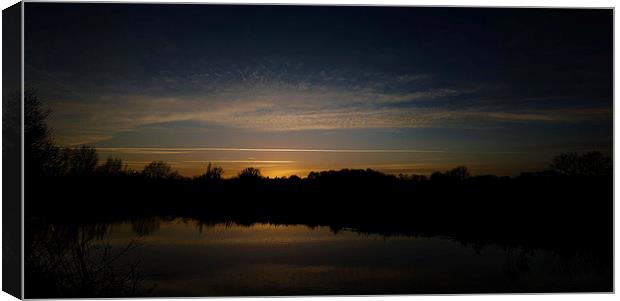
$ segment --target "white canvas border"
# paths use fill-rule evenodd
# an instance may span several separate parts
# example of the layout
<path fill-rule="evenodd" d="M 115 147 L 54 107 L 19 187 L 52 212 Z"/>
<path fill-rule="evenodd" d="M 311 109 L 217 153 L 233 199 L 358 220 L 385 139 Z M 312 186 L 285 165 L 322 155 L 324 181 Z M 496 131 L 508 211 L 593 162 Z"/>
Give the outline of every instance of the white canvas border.
<path fill-rule="evenodd" d="M 153 0 L 147 1 L 143 0 L 127 1 L 60 1 L 53 2 L 80 2 L 87 3 L 92 2 L 157 3 L 219 3 L 248 4 L 299 4 L 322 5 L 363 5 L 414 6 L 469 6 L 480 7 L 484 6 L 503 7 L 556 7 L 560 8 L 573 7 L 589 7 L 610 8 L 616 6 L 616 1 L 604 0 L 547 0 L 543 1 L 537 0 L 444 0 L 437 1 L 419 0 L 387 0 L 383 1 L 375 0 L 291 0 L 283 1 L 273 0 L 269 1 L 251 0 L 220 0 L 198 1 Z M 344 301 L 357 300 L 391 300 L 395 301 L 408 300 L 455 300 L 477 300 L 481 299 L 492 300 L 498 299 L 510 300 L 579 300 L 587 298 L 594 300 L 610 300 L 615 298 L 615 294 L 527 294 L 507 295 L 486 294 L 482 295 L 416 295 L 394 296 L 357 296 L 331 297 L 286 297 L 285 300 L 301 300 L 310 298 L 317 301 L 338 300 Z M 203 298 L 210 300 L 274 300 L 274 298 L 250 297 L 252 298 Z M 617 24 L 614 17 L 614 58 L 618 55 L 616 44 Z M 2 10 L 18 2 L 10 0 L 0 0 Z M 143 300 L 162 300 L 193 299 L 197 298 L 139 298 Z M 615 72 L 618 62 L 614 59 L 614 100 L 615 98 L 615 88 L 619 85 Z M 0 296 L 0 301 L 9 300 L 14 300 L 12 296 L 2 292 Z M 616 141 L 618 125 L 614 117 L 614 141 Z M 615 187 L 619 184 L 620 180 L 614 176 L 614 198 L 615 196 Z M 618 149 L 614 146 L 614 158 L 618 158 Z M 618 278 L 614 276 L 614 288 L 618 287 Z M 614 116 L 617 116 L 619 108 L 614 105 Z M 618 162 L 614 159 L 614 170 L 617 171 Z M 617 229 L 618 225 L 614 222 L 614 233 L 618 233 Z M 614 218 L 618 209 L 614 203 Z M 616 246 L 614 257 L 618 256 L 618 250 Z M 22 51 L 23 47 L 23 25 L 22 27 Z M 23 85 L 24 74 L 22 69 L 22 87 Z M 617 262 L 614 262 L 614 272 L 617 266 Z M 91 299 L 70 299 L 74 300 L 93 300 Z M 0 155 L 0 169 L 2 164 L 2 159 Z M 23 177 L 22 179 L 22 198 L 23 196 Z M 29 2 L 44 2 L 42 1 L 34 0 Z M 24 19 L 22 10 L 22 25 Z M 22 53 L 22 67 L 24 62 Z M 0 274 L 0 284 L 2 278 Z M 276 299 L 285 299 L 280 297 Z"/>

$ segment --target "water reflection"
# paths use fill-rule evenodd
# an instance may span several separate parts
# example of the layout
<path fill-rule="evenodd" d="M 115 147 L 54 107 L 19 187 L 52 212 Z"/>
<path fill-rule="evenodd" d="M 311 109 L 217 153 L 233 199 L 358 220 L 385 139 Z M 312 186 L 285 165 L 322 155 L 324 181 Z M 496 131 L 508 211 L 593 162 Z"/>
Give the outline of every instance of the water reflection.
<path fill-rule="evenodd" d="M 211 223 L 190 219 L 151 217 L 118 222 L 44 226 L 32 232 L 26 261 L 27 297 L 201 296 L 267 295 L 458 293 L 588 291 L 604 290 L 612 272 L 608 265 L 598 266 L 595 259 L 584 254 L 565 257 L 550 251 L 492 246 L 470 246 L 447 238 L 435 237 L 386 236 L 358 233 L 350 229 L 335 231 L 329 227 L 297 225 Z"/>
<path fill-rule="evenodd" d="M 143 287 L 153 287 L 152 296 L 218 296 L 251 295 L 442 293 L 586 291 L 596 290 L 606 286 L 610 270 L 593 265 L 586 256 L 562 257 L 550 251 L 500 247 L 491 245 L 476 248 L 446 238 L 430 237 L 385 236 L 359 233 L 346 229 L 335 233 L 328 227 L 297 225 L 206 223 L 191 219 L 167 218 L 147 218 L 147 219 L 110 223 L 105 226 L 105 233 L 98 238 L 97 244 L 110 246 L 117 252 L 133 241 L 139 240 L 140 248 L 125 254 L 112 263 L 115 269 L 123 269 L 139 260 Z"/>
<path fill-rule="evenodd" d="M 33 227 L 28 227 L 25 250 L 26 254 L 25 258 L 26 280 L 25 290 L 27 298 L 48 298 L 123 297 L 148 295 L 150 291 L 142 282 L 142 276 L 138 270 L 139 262 L 134 251 L 140 247 L 139 240 L 132 238 L 120 245 L 113 245 L 107 242 L 107 237 L 110 227 L 106 224 L 69 225 L 53 224 L 39 224 L 33 221 Z M 130 257 L 132 261 L 120 260 Z"/>

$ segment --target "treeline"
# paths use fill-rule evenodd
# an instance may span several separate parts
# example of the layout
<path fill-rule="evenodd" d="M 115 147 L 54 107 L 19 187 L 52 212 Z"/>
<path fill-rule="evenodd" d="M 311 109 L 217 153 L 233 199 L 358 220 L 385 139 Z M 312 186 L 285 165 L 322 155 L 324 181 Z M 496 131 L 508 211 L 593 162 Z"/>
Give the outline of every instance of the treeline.
<path fill-rule="evenodd" d="M 82 146 L 77 148 L 58 148 L 54 150 L 54 156 L 48 157 L 45 167 L 38 172 L 39 176 L 76 176 L 80 177 L 91 176 L 139 176 L 152 179 L 211 181 L 218 181 L 223 180 L 224 169 L 220 167 L 212 166 L 210 162 L 203 173 L 199 176 L 189 177 L 182 176 L 165 161 L 154 161 L 145 165 L 142 170 L 132 170 L 121 158 L 109 157 L 100 165 L 99 158 L 96 148 L 89 146 Z M 599 152 L 588 152 L 583 154 L 575 153 L 564 153 L 555 157 L 547 170 L 523 173 L 519 177 L 552 177 L 556 176 L 585 177 L 592 177 L 611 176 L 613 171 L 612 160 L 608 157 Z M 466 166 L 458 166 L 450 170 L 433 172 L 430 176 L 401 174 L 397 176 L 383 173 L 372 169 L 348 169 L 311 172 L 307 175 L 307 180 L 330 179 L 335 180 L 350 177 L 372 178 L 373 180 L 386 179 L 417 182 L 424 181 L 460 181 L 473 178 Z M 262 176 L 260 169 L 252 167 L 248 167 L 239 172 L 234 178 L 243 180 L 258 179 L 269 179 Z M 298 175 L 275 179 L 289 179 L 293 181 L 303 180 Z M 477 177 L 497 177 L 492 175 L 482 175 Z"/>
<path fill-rule="evenodd" d="M 223 169 L 209 165 L 203 174 L 192 178 L 181 176 L 163 161 L 154 161 L 138 171 L 129 169 L 120 159 L 109 159 L 97 166 L 96 153 L 91 147 L 72 149 L 63 173 L 39 178 L 32 184 L 26 210 L 34 215 L 66 220 L 91 220 L 127 219 L 157 215 L 197 218 L 206 222 L 235 222 L 245 224 L 260 222 L 330 226 L 336 232 L 343 228 L 352 228 L 362 232 L 390 234 L 409 234 L 448 235 L 470 242 L 488 242 L 538 246 L 543 245 L 586 248 L 598 248 L 611 242 L 613 196 L 610 159 L 599 153 L 565 154 L 556 157 L 548 170 L 511 177 L 484 175 L 474 176 L 463 166 L 429 175 L 392 175 L 373 170 L 349 169 L 313 172 L 304 177 L 264 178 L 258 169 L 249 167 L 230 179 L 222 179 Z M 574 245 L 576 235 L 584 244 Z"/>

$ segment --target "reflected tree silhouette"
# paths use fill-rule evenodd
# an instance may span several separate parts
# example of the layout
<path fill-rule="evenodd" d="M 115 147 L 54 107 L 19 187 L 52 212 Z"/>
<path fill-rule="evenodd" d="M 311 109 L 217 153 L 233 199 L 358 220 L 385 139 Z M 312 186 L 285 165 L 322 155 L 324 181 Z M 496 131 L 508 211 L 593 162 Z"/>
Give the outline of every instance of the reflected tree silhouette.
<path fill-rule="evenodd" d="M 27 249 L 25 261 L 26 274 L 25 275 L 28 286 L 25 297 L 30 298 L 118 297 L 147 296 L 153 290 L 142 286 L 142 277 L 138 270 L 139 261 L 134 262 L 123 268 L 116 267 L 117 261 L 139 247 L 139 243 L 134 239 L 119 249 L 101 240 L 108 230 L 107 224 L 85 224 L 81 225 L 41 224 L 41 227 L 35 227 L 31 222 L 28 230 Z"/>
<path fill-rule="evenodd" d="M 153 216 L 149 217 L 141 218 L 131 220 L 131 225 L 134 232 L 140 236 L 146 236 L 151 234 L 159 229 L 160 225 L 160 218 Z"/>

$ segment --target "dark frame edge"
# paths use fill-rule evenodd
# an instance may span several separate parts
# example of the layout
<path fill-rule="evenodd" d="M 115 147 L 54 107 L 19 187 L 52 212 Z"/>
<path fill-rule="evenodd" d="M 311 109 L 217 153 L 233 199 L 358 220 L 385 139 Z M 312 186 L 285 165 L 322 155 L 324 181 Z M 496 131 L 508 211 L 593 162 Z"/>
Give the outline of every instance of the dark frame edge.
<path fill-rule="evenodd" d="M 23 299 L 23 246 L 22 242 L 23 234 L 22 221 L 23 215 L 22 208 L 22 165 L 23 147 L 22 134 L 23 130 L 22 113 L 23 90 L 22 45 L 22 12 L 23 2 L 20 1 L 2 11 L 2 40 L 3 44 L 2 55 L 2 103 L 3 107 L 2 126 L 3 137 L 2 142 L 2 153 L 3 159 L 2 172 L 4 176 L 2 182 L 3 187 L 2 194 L 2 275 L 2 290 L 7 293 L 19 299 Z"/>

